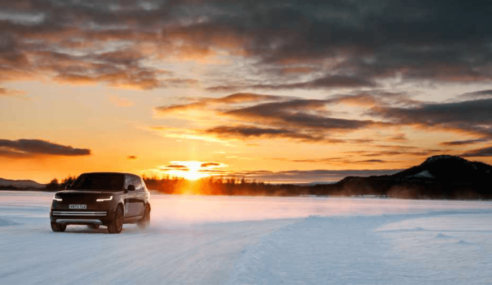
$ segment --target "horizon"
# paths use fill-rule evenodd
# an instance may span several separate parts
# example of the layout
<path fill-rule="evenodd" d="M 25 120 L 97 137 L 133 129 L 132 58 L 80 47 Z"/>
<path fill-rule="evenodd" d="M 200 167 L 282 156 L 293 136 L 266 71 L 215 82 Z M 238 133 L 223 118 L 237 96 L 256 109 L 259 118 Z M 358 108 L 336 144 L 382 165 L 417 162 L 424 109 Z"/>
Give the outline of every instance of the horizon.
<path fill-rule="evenodd" d="M 296 182 L 291 180 L 281 181 L 267 181 L 255 178 L 247 178 L 243 176 L 212 175 L 195 178 L 190 179 L 184 176 L 177 175 L 173 177 L 170 173 L 163 175 L 144 175 L 141 177 L 145 180 L 158 180 L 162 181 L 181 180 L 192 186 L 192 188 L 210 179 L 223 180 L 233 179 L 237 182 L 249 184 L 260 183 L 272 185 L 284 185 L 307 186 L 330 184 L 336 184 L 349 177 L 363 177 L 391 175 L 406 171 L 412 168 L 420 166 L 429 161 L 435 158 L 449 157 L 454 158 L 461 159 L 467 162 L 476 163 L 484 163 L 479 161 L 471 160 L 458 156 L 443 155 L 428 156 L 421 164 L 412 166 L 410 168 L 404 169 L 385 170 L 378 172 L 372 172 L 368 175 L 367 170 L 349 171 L 344 170 L 336 171 L 329 171 L 330 175 L 333 177 L 332 180 L 312 181 L 304 182 Z M 70 174 L 63 177 L 55 177 L 51 179 L 49 183 L 40 183 L 32 179 L 19 179 L 17 180 L 0 177 L 0 179 L 15 181 L 31 181 L 46 186 L 56 180 L 59 185 L 64 185 L 64 180 L 71 179 L 75 179 L 80 175 L 85 173 L 82 173 L 75 175 Z M 314 172 L 329 172 L 326 170 L 311 170 Z M 103 173 L 125 173 L 123 172 L 100 172 Z M 1 186 L 8 186 L 6 183 Z M 491 164 L 485 163 L 487 165 L 492 166 Z M 199 192 L 193 194 L 200 194 Z"/>
<path fill-rule="evenodd" d="M 176 176 L 192 181 L 213 176 L 234 176 L 274 183 L 336 182 L 347 176 L 365 176 L 389 174 L 420 164 L 428 157 L 440 154 L 459 156 L 469 160 L 492 164 L 492 33 L 486 3 L 467 4 L 461 1 L 414 1 L 410 3 L 387 1 L 300 3 L 293 1 L 269 1 L 262 3 L 224 3 L 217 1 L 112 3 L 65 1 L 60 3 L 28 1 L 3 3 L 0 15 L 0 119 L 0 178 L 19 180 L 28 179 L 43 183 L 86 172 L 129 172 L 141 175 Z"/>

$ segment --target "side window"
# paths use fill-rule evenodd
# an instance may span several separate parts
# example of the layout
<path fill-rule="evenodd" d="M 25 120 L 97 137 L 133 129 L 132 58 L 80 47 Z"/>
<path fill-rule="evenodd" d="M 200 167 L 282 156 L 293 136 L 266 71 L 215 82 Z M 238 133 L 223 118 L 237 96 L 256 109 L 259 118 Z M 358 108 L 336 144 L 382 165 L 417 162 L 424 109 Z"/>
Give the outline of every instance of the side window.
<path fill-rule="evenodd" d="M 129 175 L 125 175 L 125 182 L 124 189 L 128 189 L 128 187 L 129 185 L 133 185 L 133 181 L 131 176 Z"/>
<path fill-rule="evenodd" d="M 142 184 L 140 178 L 136 176 L 132 176 L 132 182 L 135 187 L 136 190 L 142 190 Z"/>

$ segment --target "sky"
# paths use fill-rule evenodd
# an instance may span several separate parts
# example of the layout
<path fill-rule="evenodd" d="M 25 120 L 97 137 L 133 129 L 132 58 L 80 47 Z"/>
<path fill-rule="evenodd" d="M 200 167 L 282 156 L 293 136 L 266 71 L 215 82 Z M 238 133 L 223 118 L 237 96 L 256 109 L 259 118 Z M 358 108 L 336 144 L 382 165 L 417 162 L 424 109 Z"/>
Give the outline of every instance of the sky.
<path fill-rule="evenodd" d="M 270 182 L 335 181 L 349 175 L 361 176 L 387 174 L 421 163 L 430 155 L 458 155 L 470 160 L 492 163 L 492 6 L 489 1 L 386 1 L 382 0 L 348 1 L 236 1 L 232 0 L 132 1 L 19 0 L 0 2 L 0 178 L 31 179 L 42 182 L 90 171 L 121 171 L 160 176 L 169 175 L 195 179 L 212 175 L 231 175 Z"/>

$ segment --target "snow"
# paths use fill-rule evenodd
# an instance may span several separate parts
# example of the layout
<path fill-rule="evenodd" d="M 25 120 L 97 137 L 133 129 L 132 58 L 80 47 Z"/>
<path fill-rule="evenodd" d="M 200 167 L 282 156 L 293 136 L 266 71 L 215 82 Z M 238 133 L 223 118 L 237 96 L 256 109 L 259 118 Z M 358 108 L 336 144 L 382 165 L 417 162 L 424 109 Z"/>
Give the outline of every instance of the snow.
<path fill-rule="evenodd" d="M 53 233 L 49 226 L 49 208 L 53 194 L 49 193 L 0 191 L 0 284 L 107 284 L 380 284 L 488 284 L 492 278 L 492 203 L 483 201 L 427 201 L 384 199 L 300 197 L 296 198 L 274 197 L 214 197 L 153 195 L 152 226 L 143 232 L 133 225 L 126 225 L 121 235 L 107 235 L 105 229 L 90 230 L 82 226 L 69 226 L 66 233 Z"/>
<path fill-rule="evenodd" d="M 424 171 L 418 173 L 414 175 L 414 177 L 429 178 L 435 178 L 428 170 L 424 170 Z"/>

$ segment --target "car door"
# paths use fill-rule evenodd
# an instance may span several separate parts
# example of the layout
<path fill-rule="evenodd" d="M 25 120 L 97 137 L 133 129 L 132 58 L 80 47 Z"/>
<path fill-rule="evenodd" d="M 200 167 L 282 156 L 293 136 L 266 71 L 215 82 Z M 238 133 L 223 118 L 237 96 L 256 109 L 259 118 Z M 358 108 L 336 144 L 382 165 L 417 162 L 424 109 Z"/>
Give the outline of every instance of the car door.
<path fill-rule="evenodd" d="M 145 199 L 146 195 L 145 191 L 144 186 L 140 177 L 136 176 L 132 176 L 134 182 L 135 190 L 136 188 L 132 201 L 132 207 L 133 213 L 137 216 L 143 215 L 143 214 L 145 207 Z"/>
<path fill-rule="evenodd" d="M 133 190 L 129 190 L 128 187 L 129 185 L 133 185 L 134 182 L 131 175 L 125 175 L 125 182 L 124 189 L 128 190 L 124 197 L 125 209 L 125 217 L 130 217 L 135 215 L 136 214 L 132 213 L 133 211 L 131 203 L 133 197 L 135 193 L 135 191 Z"/>

